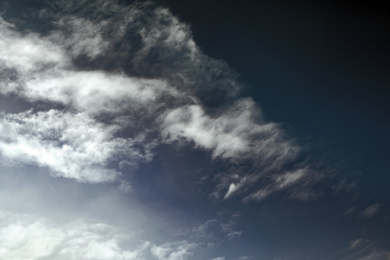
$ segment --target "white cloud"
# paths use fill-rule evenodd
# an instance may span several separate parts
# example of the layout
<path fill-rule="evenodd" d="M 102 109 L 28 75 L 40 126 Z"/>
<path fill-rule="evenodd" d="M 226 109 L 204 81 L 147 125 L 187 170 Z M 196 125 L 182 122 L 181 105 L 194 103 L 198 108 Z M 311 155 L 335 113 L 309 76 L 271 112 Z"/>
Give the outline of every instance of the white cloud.
<path fill-rule="evenodd" d="M 293 198 L 304 199 L 308 196 L 310 196 L 310 189 L 307 189 L 307 187 L 313 180 L 315 183 L 316 173 L 309 170 L 306 166 L 305 168 L 300 168 L 294 171 L 290 171 L 282 173 L 276 174 L 273 177 L 264 188 L 262 188 L 257 191 L 252 193 L 243 199 L 247 201 L 252 199 L 258 201 L 265 199 L 266 197 L 275 192 L 291 188 L 295 188 L 289 191 L 289 197 Z"/>
<path fill-rule="evenodd" d="M 164 141 L 168 143 L 190 144 L 211 151 L 213 159 L 224 159 L 238 165 L 248 160 L 253 163 L 253 172 L 228 172 L 217 175 L 222 183 L 217 188 L 217 193 L 213 193 L 214 197 L 226 199 L 246 191 L 264 178 L 270 178 L 265 187 L 246 196 L 245 200 L 261 200 L 272 193 L 283 190 L 304 182 L 300 187 L 308 186 L 316 181 L 315 174 L 308 175 L 310 169 L 306 166 L 290 171 L 282 169 L 285 165 L 294 161 L 298 156 L 301 149 L 285 136 L 279 125 L 271 122 L 265 122 L 261 117 L 259 109 L 250 98 L 240 100 L 222 112 L 211 114 L 206 112 L 205 108 L 198 104 L 179 107 L 169 111 L 162 117 L 161 130 Z M 293 191 L 290 197 L 305 199 L 312 196 L 307 188 L 302 191 Z M 226 195 L 220 196 L 221 191 Z"/>
<path fill-rule="evenodd" d="M 212 100 L 215 96 L 210 94 L 217 90 L 218 97 L 229 98 L 236 97 L 242 87 L 236 80 L 237 74 L 225 63 L 211 58 L 203 54 L 198 48 L 195 43 L 189 26 L 178 19 L 167 9 L 155 5 L 149 1 L 128 5 L 121 5 L 114 1 L 79 1 L 70 0 L 66 1 L 56 1 L 56 12 L 47 9 L 39 16 L 45 18 L 41 21 L 46 23 L 49 18 L 58 25 L 65 17 L 70 21 L 74 20 L 79 16 L 93 24 L 92 29 L 102 36 L 104 43 L 108 42 L 108 49 L 101 48 L 99 44 L 99 49 L 105 49 L 94 59 L 82 59 L 81 63 L 88 68 L 98 68 L 110 71 L 125 71 L 127 74 L 150 78 L 164 78 L 174 87 L 188 93 L 199 94 L 206 100 Z M 66 27 L 59 27 L 61 33 L 66 35 Z M 71 28 L 79 28 L 79 26 L 67 26 Z"/>
<path fill-rule="evenodd" d="M 3 95 L 13 94 L 28 100 L 33 107 L 37 103 L 44 104 L 45 109 L 54 107 L 62 123 L 72 117 L 83 117 L 88 124 L 80 123 L 79 131 L 85 131 L 89 127 L 97 131 L 102 131 L 99 142 L 103 141 L 101 145 L 95 144 L 95 152 L 82 148 L 75 148 L 82 142 L 90 142 L 73 135 L 74 140 L 67 139 L 71 148 L 62 145 L 58 138 L 65 138 L 72 127 L 78 124 L 63 126 L 55 137 L 36 132 L 34 127 L 27 132 L 29 137 L 12 137 L 11 143 L 2 142 L 2 155 L 11 160 L 30 163 L 49 168 L 57 175 L 85 181 L 96 182 L 113 180 L 120 174 L 118 170 L 107 166 L 119 153 L 122 161 L 134 164 L 151 159 L 152 153 L 151 147 L 161 141 L 166 144 L 189 144 L 208 151 L 213 159 L 225 160 L 235 165 L 250 161 L 253 171 L 234 173 L 219 179 L 220 184 L 217 189 L 217 197 L 226 199 L 252 187 L 266 173 L 279 178 L 270 189 L 263 190 L 248 198 L 261 198 L 298 182 L 303 174 L 284 175 L 284 165 L 293 163 L 302 149 L 285 135 L 279 124 L 265 121 L 261 116 L 261 111 L 251 98 L 239 99 L 211 112 L 206 105 L 215 96 L 222 105 L 227 100 L 232 101 L 242 87 L 236 79 L 235 74 L 225 63 L 208 58 L 197 48 L 188 25 L 179 21 L 168 9 L 154 6 L 150 3 L 122 6 L 113 1 L 56 1 L 50 8 L 38 11 L 35 18 L 46 23 L 50 21 L 51 29 L 44 34 L 31 33 L 23 34 L 17 32 L 17 28 L 1 20 L 0 61 L 1 78 L 0 91 Z M 12 116 L 21 118 L 23 122 L 34 115 L 26 113 Z M 148 139 L 151 134 L 155 137 L 154 141 Z M 20 135 L 19 130 L 10 134 Z M 115 130 L 107 126 L 113 123 Z M 131 132 L 131 138 L 124 137 Z"/>
<path fill-rule="evenodd" d="M 38 217 L 35 215 L 19 214 L 8 212 L 0 212 L 0 258 L 10 260 L 36 260 L 40 259 L 73 260 L 110 260 L 114 259 L 121 260 L 138 260 L 147 259 L 170 260 L 184 260 L 193 255 L 193 251 L 198 245 L 187 241 L 175 241 L 158 245 L 151 242 L 139 239 L 137 235 L 114 226 L 99 222 L 88 222 L 82 219 L 75 220 L 67 223 L 55 223 L 47 219 Z"/>
<path fill-rule="evenodd" d="M 307 169 L 299 169 L 296 171 L 292 172 L 288 172 L 282 175 L 276 177 L 276 181 L 275 181 L 278 187 L 278 189 L 283 189 L 293 184 L 298 181 L 307 173 Z"/>
<path fill-rule="evenodd" d="M 224 198 L 225 199 L 229 198 L 233 193 L 239 189 L 241 185 L 239 185 L 241 184 L 231 183 L 227 192 Z"/>
<path fill-rule="evenodd" d="M 161 81 L 155 80 L 147 80 L 130 78 L 123 75 L 111 75 L 100 71 L 84 72 L 60 70 L 36 76 L 25 84 L 24 88 L 17 93 L 32 101 L 46 100 L 72 106 L 78 110 L 88 112 L 89 114 L 116 113 L 134 112 L 141 109 L 147 110 L 152 109 L 158 105 L 156 99 L 163 94 L 166 89 L 166 84 Z"/>
<path fill-rule="evenodd" d="M 114 180 L 120 174 L 114 169 L 110 169 L 106 166 L 115 156 L 130 163 L 151 159 L 151 154 L 147 152 L 143 154 L 132 146 L 136 143 L 142 141 L 142 136 L 133 139 L 115 138 L 115 133 L 121 128 L 114 125 L 107 126 L 92 119 L 82 113 L 64 113 L 56 110 L 34 113 L 30 111 L 17 114 L 0 114 L 0 153 L 3 158 L 12 162 L 34 164 L 43 167 L 48 167 L 55 175 L 90 182 L 101 182 Z"/>
<path fill-rule="evenodd" d="M 183 260 L 188 259 L 188 257 L 193 255 L 194 254 L 190 251 L 197 247 L 197 243 L 190 243 L 186 241 L 182 241 L 180 242 L 168 243 L 161 245 L 158 246 L 154 245 L 151 247 L 151 254 L 159 260 Z"/>
<path fill-rule="evenodd" d="M 175 95 L 175 89 L 169 90 L 163 81 L 131 78 L 121 74 L 111 74 L 100 71 L 77 71 L 73 69 L 67 55 L 66 47 L 53 43 L 53 34 L 48 38 L 41 37 L 37 34 L 30 33 L 26 35 L 18 34 L 10 25 L 1 20 L 0 32 L 3 36 L 0 41 L 0 65 L 4 79 L 0 85 L 0 93 L 7 94 L 13 93 L 32 102 L 53 102 L 64 106 L 64 110 L 51 110 L 34 113 L 30 111 L 17 114 L 1 114 L 0 151 L 3 157 L 15 162 L 30 163 L 49 168 L 55 175 L 90 182 L 112 181 L 119 175 L 118 171 L 107 167 L 110 162 L 119 157 L 123 162 L 135 165 L 152 157 L 150 140 L 145 142 L 147 130 L 142 128 L 143 120 L 162 104 L 155 100 L 165 93 Z M 140 128 L 130 137 L 116 138 L 116 134 L 134 126 Z M 72 31 L 78 32 L 78 37 L 83 37 L 83 33 L 79 31 L 85 21 L 71 19 Z M 100 122 L 98 118 L 105 114 L 116 114 L 104 119 L 108 124 Z M 80 40 L 65 39 L 64 44 L 69 40 L 71 44 L 79 44 Z M 135 143 L 140 148 L 134 149 Z M 141 120 L 141 123 L 133 120 Z"/>
<path fill-rule="evenodd" d="M 253 193 L 249 196 L 248 196 L 243 200 L 247 201 L 252 200 L 260 201 L 264 199 L 272 193 L 273 193 L 273 189 L 272 189 L 271 185 L 266 186 L 268 187 L 259 190 Z"/>
<path fill-rule="evenodd" d="M 76 57 L 83 54 L 90 58 L 95 58 L 102 53 L 108 49 L 110 42 L 107 40 L 103 39 L 102 32 L 105 22 L 103 21 L 98 24 L 95 24 L 88 20 L 79 17 L 73 16 L 66 16 L 61 18 L 54 23 L 58 28 L 50 34 L 49 39 L 59 45 L 63 45 L 64 48 L 69 50 L 73 57 Z"/>
<path fill-rule="evenodd" d="M 13 260 L 56 259 L 89 259 L 104 260 L 119 259 L 126 260 L 145 259 L 142 257 L 143 251 L 150 245 L 146 242 L 132 249 L 122 248 L 121 243 L 127 240 L 129 236 L 120 232 L 114 227 L 101 223 L 95 223 L 91 224 L 80 220 L 60 226 L 49 223 L 47 220 L 38 218 L 36 216 L 7 213 L 0 213 L 0 258 L 4 259 Z"/>
<path fill-rule="evenodd" d="M 132 233 L 99 221 L 102 215 L 108 218 L 125 220 L 130 213 L 142 215 L 140 222 L 155 222 L 153 218 L 147 219 L 127 201 L 122 211 L 108 196 L 123 196 L 133 191 L 133 184 L 120 178 L 122 164 L 136 165 L 151 161 L 154 147 L 157 143 L 190 145 L 211 153 L 212 159 L 231 165 L 250 164 L 251 171 L 221 173 L 214 180 L 220 183 L 222 197 L 226 199 L 251 189 L 264 176 L 270 176 L 270 186 L 252 195 L 252 199 L 260 199 L 272 193 L 304 182 L 308 170 L 304 167 L 291 172 L 283 168 L 297 158 L 301 148 L 285 135 L 279 124 L 265 121 L 254 101 L 249 98 L 234 101 L 241 87 L 232 70 L 223 62 L 214 60 L 201 53 L 193 39 L 189 26 L 181 22 L 166 9 L 157 7 L 145 8 L 150 3 L 121 6 L 114 1 L 50 1 L 54 11 L 44 10 L 37 14 L 54 29 L 43 33 L 19 33 L 17 27 L 0 19 L 0 94 L 17 96 L 26 100 L 32 110 L 14 114 L 4 111 L 0 116 L 0 159 L 8 165 L 33 165 L 48 169 L 52 175 L 93 183 L 119 180 L 115 190 L 124 191 L 97 198 L 97 202 L 86 203 L 67 202 L 70 209 L 74 205 L 83 205 L 83 211 L 65 214 L 67 219 L 83 212 L 98 213 L 95 221 L 81 219 L 59 224 L 40 217 L 5 213 L 0 216 L 0 259 L 115 259 L 122 260 L 135 259 L 182 260 L 196 257 L 194 252 L 198 247 L 207 245 L 211 248 L 221 240 L 229 240 L 241 236 L 242 232 L 236 229 L 233 221 L 210 220 L 186 233 L 192 240 L 176 241 L 168 240 L 161 244 L 148 239 L 141 240 L 133 239 Z M 7 205 L 17 202 L 26 203 L 23 194 L 35 194 L 42 211 L 55 212 L 46 208 L 43 191 L 18 193 L 15 187 L 2 202 Z M 207 105 L 210 100 L 225 106 L 211 110 Z M 52 199 L 50 205 L 60 202 Z M 66 188 L 64 194 L 74 190 Z M 168 237 L 167 233 L 155 236 Z M 213 260 L 225 260 L 224 256 Z"/>
<path fill-rule="evenodd" d="M 202 106 L 198 105 L 193 105 L 177 108 L 166 113 L 162 123 L 162 132 L 165 142 L 185 141 L 194 142 L 195 146 L 211 150 L 213 158 L 221 157 L 235 161 L 243 159 L 255 159 L 270 167 L 274 167 L 296 157 L 300 149 L 299 147 L 294 145 L 291 141 L 284 138 L 283 133 L 275 123 L 271 123 L 261 122 L 258 117 L 258 109 L 252 100 L 248 99 L 239 100 L 234 106 L 230 107 L 224 112 L 213 117 L 207 114 Z"/>
<path fill-rule="evenodd" d="M 17 32 L 12 24 L 7 23 L 0 17 L 0 33 L 1 37 L 0 42 L 0 69 L 4 68 L 4 67 L 16 69 L 19 73 L 30 73 L 38 71 L 49 65 L 54 66 L 60 63 L 68 63 L 68 61 L 63 50 L 50 41 L 44 39 L 34 32 L 23 36 Z"/>
<path fill-rule="evenodd" d="M 23 36 L 13 31 L 8 26 L 4 26 L 0 28 L 3 37 L 0 41 L 0 69 L 5 70 L 15 70 L 16 79 L 4 81 L 1 85 L 0 91 L 4 94 L 14 93 L 32 101 L 50 101 L 73 107 L 80 111 L 96 114 L 104 112 L 129 112 L 129 110 L 150 109 L 158 105 L 156 99 L 165 93 L 169 95 L 179 95 L 174 89 L 168 89 L 166 82 L 159 80 L 149 80 L 138 78 L 130 78 L 122 73 L 112 74 L 101 71 L 78 71 L 73 69 L 67 56 L 68 51 L 63 45 L 53 43 L 50 37 L 40 37 L 36 34 L 30 34 Z M 80 32 L 79 37 L 89 36 Z M 62 42 L 66 42 L 70 39 L 66 38 Z"/>

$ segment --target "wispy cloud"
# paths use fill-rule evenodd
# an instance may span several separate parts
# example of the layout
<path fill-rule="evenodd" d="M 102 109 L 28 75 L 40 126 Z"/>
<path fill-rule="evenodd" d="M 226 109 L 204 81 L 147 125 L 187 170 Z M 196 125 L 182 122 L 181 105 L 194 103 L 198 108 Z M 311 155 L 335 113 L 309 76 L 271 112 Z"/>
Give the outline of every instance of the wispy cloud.
<path fill-rule="evenodd" d="M 149 1 L 136 2 L 126 5 L 114 0 L 43 0 L 41 10 L 28 9 L 23 17 L 29 19 L 28 23 L 20 19 L 0 20 L 0 98 L 24 102 L 17 110 L 1 105 L 0 120 L 0 162 L 1 175 L 0 204 L 5 212 L 0 213 L 0 259 L 118 259 L 126 260 L 137 259 L 180 260 L 199 259 L 198 253 L 206 259 L 221 260 L 229 259 L 217 247 L 222 244 L 244 243 L 249 224 L 238 221 L 240 215 L 259 211 L 233 209 L 227 218 L 211 212 L 243 202 L 259 202 L 278 193 L 285 199 L 306 200 L 316 198 L 315 185 L 326 175 L 307 158 L 305 149 L 284 130 L 283 124 L 266 120 L 258 103 L 244 95 L 245 89 L 238 76 L 225 62 L 208 57 L 196 44 L 189 25 L 182 22 L 167 9 Z M 201 198 L 218 199 L 217 203 L 200 201 L 201 206 L 207 206 L 189 219 L 182 220 L 175 210 L 193 207 L 184 199 L 176 204 L 176 198 L 168 202 L 162 197 L 164 212 L 150 199 L 159 196 L 160 189 L 170 189 L 172 182 L 161 178 L 176 178 L 180 173 L 193 192 L 196 181 L 201 187 Z M 210 170 L 197 169 L 199 174 L 187 178 L 183 173 L 159 168 L 165 151 L 180 153 L 182 147 L 186 153 L 206 161 L 206 165 L 193 166 Z M 375 250 L 369 239 L 359 238 L 346 243 L 346 252 L 361 260 L 380 259 L 386 255 L 385 251 Z M 376 216 L 383 205 L 378 203 L 361 210 L 360 217 L 369 218 Z M 236 252 L 232 259 L 255 259 L 250 252 Z M 344 181 L 333 188 L 335 195 L 348 186 Z M 352 214 L 358 208 L 363 209 L 358 204 L 344 214 Z M 150 181 L 149 177 L 158 175 L 160 179 Z M 137 181 L 142 182 L 143 187 L 137 187 Z M 175 161 L 162 162 L 175 165 Z"/>
<path fill-rule="evenodd" d="M 240 100 L 234 105 L 218 115 L 213 116 L 207 115 L 204 109 L 199 105 L 195 105 L 178 108 L 168 112 L 163 120 L 162 127 L 162 133 L 167 143 L 168 142 L 180 141 L 182 139 L 192 142 L 197 146 L 211 150 L 213 159 L 219 157 L 238 161 L 250 158 L 259 160 L 259 164 L 263 163 L 273 167 L 284 161 L 294 158 L 299 150 L 299 148 L 289 141 L 283 138 L 283 134 L 276 124 L 272 123 L 268 123 L 260 121 L 258 108 L 250 98 Z"/>
<path fill-rule="evenodd" d="M 361 238 L 354 240 L 350 242 L 350 249 L 357 249 L 357 248 L 362 246 L 363 245 L 368 243 L 368 240 Z"/>
<path fill-rule="evenodd" d="M 347 260 L 352 260 L 356 259 L 361 260 L 384 260 L 388 259 L 389 255 L 389 253 L 385 250 L 376 242 L 367 238 L 363 237 L 350 241 L 347 248 L 343 250 L 346 254 L 347 255 L 343 257 L 340 259 Z"/>
<path fill-rule="evenodd" d="M 385 260 L 389 259 L 390 255 L 390 252 L 380 251 L 374 249 L 372 252 L 365 256 L 360 258 L 357 259 L 359 260 Z"/>
<path fill-rule="evenodd" d="M 235 223 L 233 220 L 227 221 L 223 221 L 219 219 L 209 219 L 195 228 L 191 230 L 188 235 L 192 236 L 195 241 L 207 241 L 208 243 L 219 244 L 225 241 L 234 239 L 242 235 L 242 231 L 235 229 Z"/>
<path fill-rule="evenodd" d="M 61 112 L 57 110 L 35 112 L 29 111 L 17 114 L 0 114 L 0 156 L 12 163 L 21 163 L 34 164 L 51 169 L 54 175 L 65 177 L 88 182 L 102 182 L 115 180 L 120 173 L 115 169 L 108 168 L 108 164 L 113 160 L 126 162 L 130 164 L 136 164 L 142 161 L 147 161 L 151 159 L 150 151 L 136 149 L 136 143 L 143 143 L 143 137 L 139 136 L 133 139 L 115 137 L 115 133 L 121 129 L 118 125 L 105 125 L 96 121 L 82 113 Z"/>
<path fill-rule="evenodd" d="M 40 32 L 31 30 L 26 34 L 18 33 L 18 26 L 1 20 L 0 61 L 1 80 L 0 91 L 3 95 L 16 95 L 31 103 L 32 111 L 16 114 L 3 113 L 2 120 L 11 128 L 1 140 L 2 156 L 12 161 L 34 164 L 49 168 L 54 174 L 83 181 L 96 182 L 114 180 L 120 175 L 120 163 L 137 164 L 150 161 L 153 157 L 153 147 L 163 144 L 192 146 L 210 153 L 212 160 L 224 162 L 240 170 L 236 172 L 227 171 L 216 176 L 215 197 L 227 199 L 240 193 L 247 194 L 246 199 L 260 200 L 277 191 L 286 190 L 299 183 L 308 186 L 317 180 L 307 166 L 295 164 L 303 149 L 291 138 L 285 134 L 280 124 L 264 120 L 260 109 L 251 98 L 241 97 L 239 93 L 243 87 L 237 79 L 236 73 L 223 62 L 212 59 L 203 54 L 195 44 L 189 26 L 181 22 L 167 9 L 148 2 L 122 6 L 113 1 L 50 1 L 45 9 L 29 12 L 33 22 L 46 24 Z M 303 198 L 310 193 L 294 190 L 289 197 Z M 239 169 L 243 164 L 252 165 L 250 170 Z M 107 165 L 115 161 L 119 163 L 117 167 Z M 265 180 L 270 180 L 264 185 L 257 185 Z M 255 186 L 266 187 L 252 191 Z M 45 125 L 44 120 L 53 120 Z M 77 130 L 80 135 L 71 132 Z"/>
<path fill-rule="evenodd" d="M 168 243 L 159 246 L 153 245 L 151 248 L 151 252 L 152 256 L 153 256 L 159 260 L 181 260 L 188 259 L 188 257 L 193 255 L 192 250 L 193 249 L 197 247 L 197 244 L 193 243 L 189 243 L 186 241 L 180 241 L 182 242 Z"/>
<path fill-rule="evenodd" d="M 380 205 L 381 204 L 377 203 L 375 204 L 374 204 L 368 207 L 362 211 L 361 211 L 360 215 L 364 218 L 370 218 L 374 216 L 379 210 L 380 209 Z"/>

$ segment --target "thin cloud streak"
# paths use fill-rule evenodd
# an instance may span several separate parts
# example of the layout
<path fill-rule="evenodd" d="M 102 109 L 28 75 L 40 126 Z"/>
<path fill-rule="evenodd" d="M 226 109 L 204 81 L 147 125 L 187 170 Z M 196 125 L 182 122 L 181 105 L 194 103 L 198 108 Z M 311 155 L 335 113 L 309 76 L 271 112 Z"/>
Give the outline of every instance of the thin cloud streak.
<path fill-rule="evenodd" d="M 361 217 L 366 218 L 370 218 L 374 216 L 379 210 L 380 209 L 380 205 L 381 204 L 377 203 L 375 204 L 374 204 L 370 206 L 365 209 L 360 213 Z"/>

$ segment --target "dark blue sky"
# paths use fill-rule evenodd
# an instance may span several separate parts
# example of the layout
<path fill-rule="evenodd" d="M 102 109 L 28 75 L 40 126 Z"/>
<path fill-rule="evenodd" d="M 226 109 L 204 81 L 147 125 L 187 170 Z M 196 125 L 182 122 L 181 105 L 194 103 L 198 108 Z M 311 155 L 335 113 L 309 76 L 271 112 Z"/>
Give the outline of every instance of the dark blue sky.
<path fill-rule="evenodd" d="M 195 40 L 208 55 L 225 61 L 241 74 L 241 80 L 250 86 L 249 94 L 262 106 L 268 119 L 284 123 L 293 136 L 297 136 L 314 150 L 314 156 L 324 156 L 350 171 L 361 174 L 363 186 L 387 200 L 390 165 L 387 158 L 390 153 L 389 89 L 390 83 L 389 71 L 390 67 L 390 19 L 388 9 L 378 1 L 351 4 L 341 1 L 319 1 L 315 3 L 307 1 L 246 1 L 239 3 L 232 1 L 195 1 L 185 2 L 167 0 L 167 5 L 171 7 L 176 14 L 191 25 Z"/>
<path fill-rule="evenodd" d="M 299 206 L 290 201 L 282 203 L 279 198 L 267 205 L 276 226 L 259 220 L 257 235 L 261 233 L 263 224 L 269 232 L 277 234 L 272 243 L 298 249 L 291 241 L 295 241 L 301 246 L 306 243 L 312 250 L 302 248 L 307 259 L 339 259 L 339 256 L 329 254 L 332 247 L 359 233 L 360 228 L 370 230 L 371 236 L 382 240 L 383 245 L 389 246 L 389 223 L 378 219 L 372 223 L 366 223 L 341 216 L 344 207 L 354 203 L 370 203 L 375 201 L 383 203 L 382 213 L 389 215 L 389 199 L 390 167 L 388 159 L 390 152 L 390 72 L 390 11 L 379 1 L 352 4 L 340 1 L 245 1 L 175 1 L 166 0 L 166 4 L 181 18 L 191 25 L 195 40 L 206 54 L 225 61 L 241 75 L 240 79 L 249 86 L 248 92 L 263 108 L 268 119 L 282 123 L 292 136 L 297 137 L 308 149 L 309 156 L 335 170 L 337 177 L 356 184 L 352 192 L 343 196 L 333 196 L 327 193 L 318 201 Z M 299 253 L 290 259 L 305 259 Z M 261 243 L 260 237 L 253 236 L 252 240 Z M 284 228 L 280 228 L 280 222 L 286 223 Z M 275 246 L 275 251 L 284 250 Z M 333 185 L 328 182 L 321 185 Z M 261 205 L 250 205 L 255 208 Z M 316 244 L 308 243 L 308 239 Z M 287 226 L 287 231 L 281 231 Z"/>

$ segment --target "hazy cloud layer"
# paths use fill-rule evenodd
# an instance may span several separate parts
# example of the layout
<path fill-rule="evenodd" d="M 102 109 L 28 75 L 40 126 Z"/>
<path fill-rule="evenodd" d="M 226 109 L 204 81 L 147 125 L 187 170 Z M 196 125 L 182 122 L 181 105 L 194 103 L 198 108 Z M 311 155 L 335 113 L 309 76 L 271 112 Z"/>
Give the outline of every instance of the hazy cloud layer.
<path fill-rule="evenodd" d="M 0 257 L 3 259 L 15 260 L 26 259 L 94 259 L 109 260 L 113 259 L 130 260 L 155 259 L 160 260 L 183 260 L 192 255 L 192 250 L 196 247 L 196 243 L 190 243 L 186 241 L 181 241 L 156 245 L 148 241 L 144 241 L 140 240 L 130 233 L 121 231 L 117 228 L 103 223 L 89 223 L 81 219 L 61 225 L 50 223 L 50 221 L 33 215 L 24 215 L 5 212 L 0 212 Z"/>

